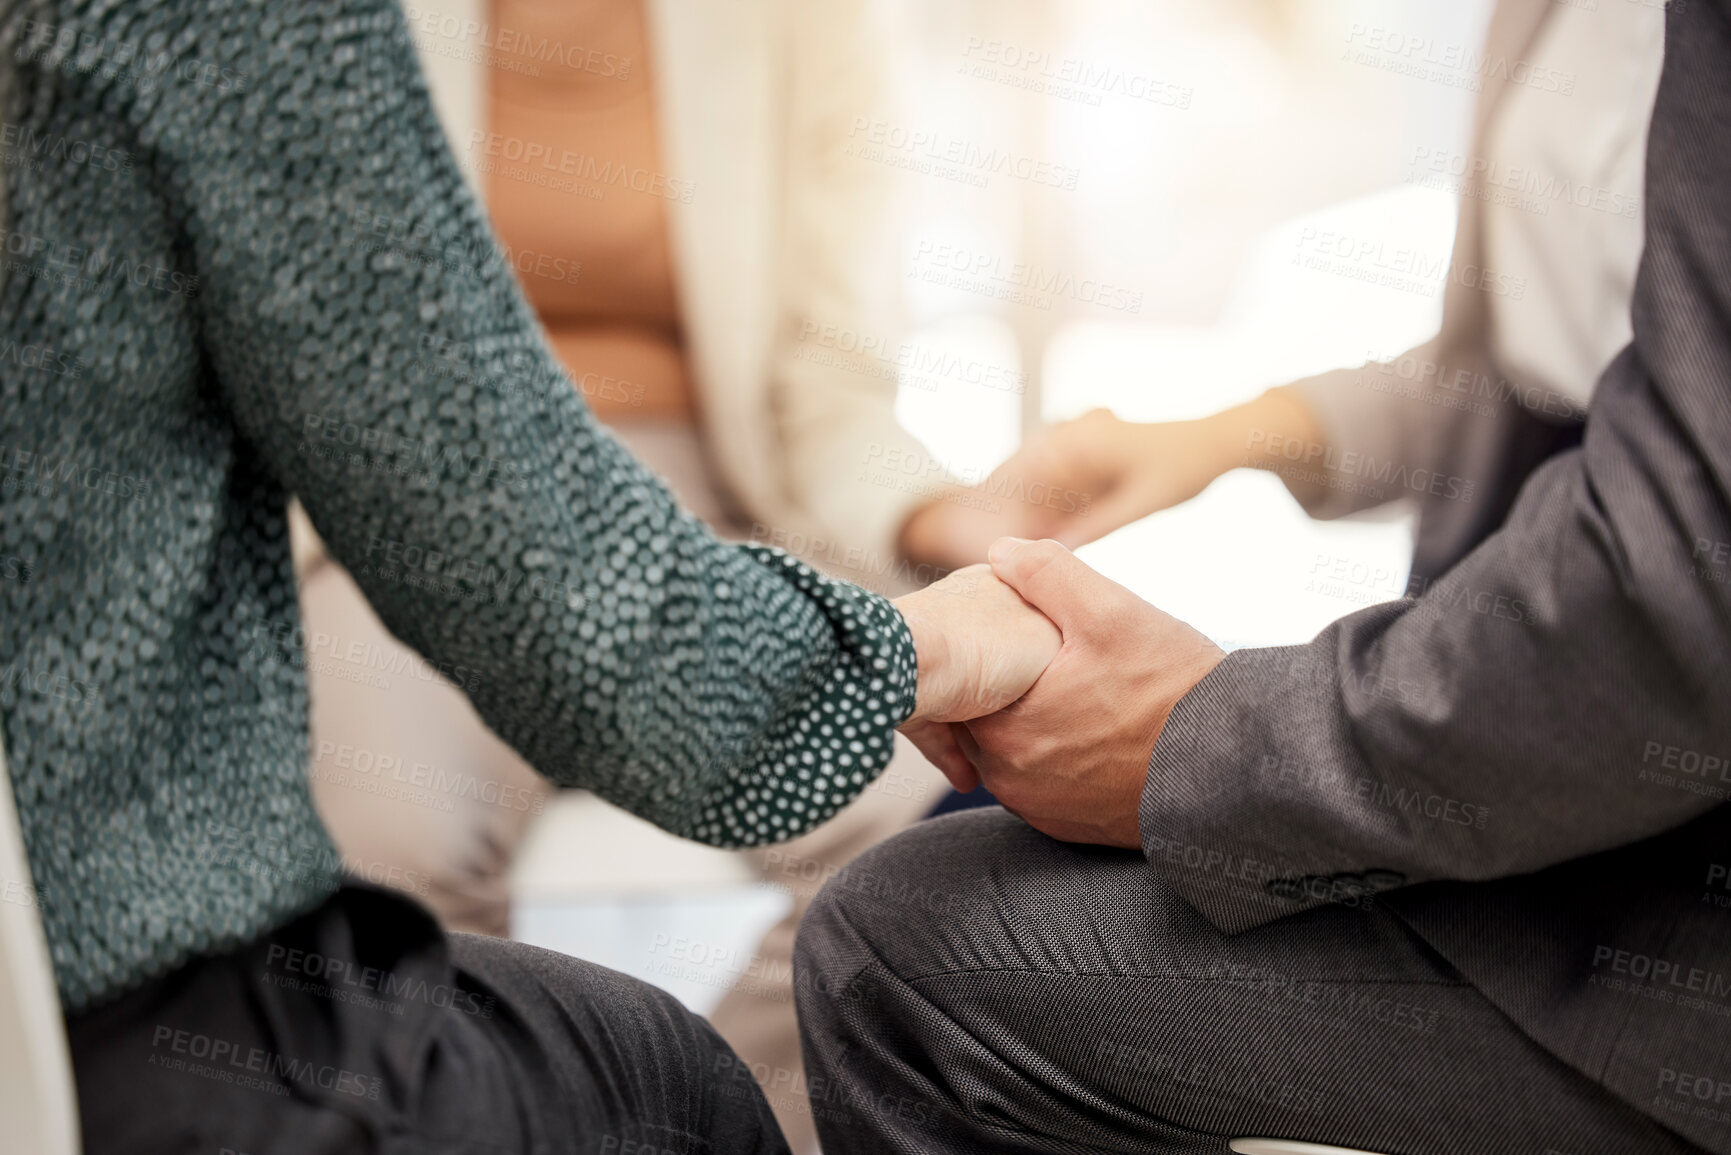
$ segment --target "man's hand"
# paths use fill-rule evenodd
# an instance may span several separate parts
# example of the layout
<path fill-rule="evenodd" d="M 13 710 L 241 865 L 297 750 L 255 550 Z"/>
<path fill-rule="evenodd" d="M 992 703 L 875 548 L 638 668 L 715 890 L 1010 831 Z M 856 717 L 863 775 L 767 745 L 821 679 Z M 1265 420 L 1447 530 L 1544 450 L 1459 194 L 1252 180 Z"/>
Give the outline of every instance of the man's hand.
<path fill-rule="evenodd" d="M 991 547 L 991 571 L 1055 623 L 1063 636 L 1062 650 L 1026 696 L 1002 713 L 969 721 L 954 737 L 983 780 L 1004 806 L 1044 833 L 1061 840 L 1139 848 L 1138 810 L 1151 753 L 1167 717 L 1180 699 L 1223 659 L 1224 653 L 1206 637 L 1093 571 L 1057 542 L 1005 538 Z"/>
<path fill-rule="evenodd" d="M 1062 641 L 1056 627 L 996 576 L 988 565 L 979 564 L 954 572 L 935 584 L 895 600 L 915 640 L 918 679 L 915 712 L 901 728 L 961 790 L 971 790 L 978 780 L 956 743 L 951 724 L 998 711 L 1023 696 L 1058 652 Z"/>

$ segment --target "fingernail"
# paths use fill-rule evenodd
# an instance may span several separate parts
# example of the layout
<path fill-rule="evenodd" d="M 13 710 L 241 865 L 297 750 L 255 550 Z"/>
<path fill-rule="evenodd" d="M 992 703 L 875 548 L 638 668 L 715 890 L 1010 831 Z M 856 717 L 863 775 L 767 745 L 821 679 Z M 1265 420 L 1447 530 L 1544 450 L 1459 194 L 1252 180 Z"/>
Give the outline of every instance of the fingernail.
<path fill-rule="evenodd" d="M 988 560 L 993 563 L 997 563 L 1006 559 L 1017 549 L 1028 543 L 1029 539 L 1008 536 L 1000 538 L 992 544 L 988 551 Z"/>

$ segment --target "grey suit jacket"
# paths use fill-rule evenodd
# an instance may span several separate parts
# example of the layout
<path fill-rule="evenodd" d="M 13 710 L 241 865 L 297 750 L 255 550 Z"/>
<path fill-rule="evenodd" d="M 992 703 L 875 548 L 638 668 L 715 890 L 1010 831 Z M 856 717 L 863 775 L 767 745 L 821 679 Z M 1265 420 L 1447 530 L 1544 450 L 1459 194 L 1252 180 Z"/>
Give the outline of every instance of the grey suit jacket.
<path fill-rule="evenodd" d="M 1644 250 L 1634 292 L 1632 341 L 1600 379 L 1585 425 L 1520 405 L 1518 388 L 1488 416 L 1364 389 L 1349 371 L 1305 383 L 1339 444 L 1366 444 L 1406 466 L 1472 482 L 1424 497 L 1415 565 L 1422 593 L 1342 618 L 1306 646 L 1236 651 L 1178 704 L 1154 749 L 1140 815 L 1149 863 L 1219 929 L 1240 934 L 1327 901 L 1391 910 L 1547 1050 L 1688 1138 L 1731 1151 L 1731 1023 L 1731 747 L 1731 0 L 1687 0 L 1668 11 L 1665 66 L 1649 136 Z M 1476 201 L 1466 197 L 1442 333 L 1427 349 L 1440 365 L 1497 376 L 1486 349 L 1484 299 L 1461 272 L 1477 255 Z M 1544 0 L 1501 7 L 1485 59 L 1517 62 L 1543 18 Z M 1323 513 L 1352 507 L 1351 496 L 1315 499 Z"/>

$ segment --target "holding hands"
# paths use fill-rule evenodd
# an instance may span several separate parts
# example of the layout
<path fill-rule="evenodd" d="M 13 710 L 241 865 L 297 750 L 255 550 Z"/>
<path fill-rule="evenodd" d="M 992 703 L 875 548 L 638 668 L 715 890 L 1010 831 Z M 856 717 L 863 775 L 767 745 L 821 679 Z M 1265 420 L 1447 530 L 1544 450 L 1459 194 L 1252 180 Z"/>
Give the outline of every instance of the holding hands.
<path fill-rule="evenodd" d="M 1139 801 L 1153 745 L 1172 709 L 1225 655 L 1204 636 L 1093 571 L 1057 542 L 1002 538 L 990 548 L 990 565 L 974 565 L 897 602 L 913 633 L 920 668 L 916 712 L 902 728 L 960 791 L 984 782 L 1006 807 L 1046 834 L 1065 840 L 1138 848 Z"/>
<path fill-rule="evenodd" d="M 917 509 L 901 528 L 901 552 L 917 561 L 951 567 L 978 560 L 998 537 L 1052 538 L 1073 550 L 1141 518 L 1193 498 L 1224 473 L 1236 467 L 1284 464 L 1268 455 L 1270 447 L 1291 443 L 1314 444 L 1324 435 L 1307 403 L 1293 390 L 1281 387 L 1245 404 L 1200 419 L 1158 423 L 1128 423 L 1103 408 L 1040 431 L 978 487 L 991 501 L 959 501 L 943 496 Z"/>
<path fill-rule="evenodd" d="M 1096 573 L 1068 551 L 1145 516 L 1189 499 L 1233 467 L 1277 468 L 1285 463 L 1279 447 L 1297 445 L 1313 457 L 1326 434 L 1301 392 L 1287 386 L 1199 420 L 1138 425 L 1100 409 L 1035 435 L 981 486 L 992 501 L 933 500 L 915 511 L 902 526 L 901 550 L 913 560 L 953 567 L 989 554 L 990 566 L 972 566 L 899 603 L 912 626 L 919 655 L 919 704 L 904 730 L 960 791 L 983 782 L 1008 809 L 1056 839 L 1138 847 L 1138 809 L 1152 750 L 1174 706 L 1225 657 L 1206 637 Z M 1286 480 L 1296 494 L 1310 482 Z"/>

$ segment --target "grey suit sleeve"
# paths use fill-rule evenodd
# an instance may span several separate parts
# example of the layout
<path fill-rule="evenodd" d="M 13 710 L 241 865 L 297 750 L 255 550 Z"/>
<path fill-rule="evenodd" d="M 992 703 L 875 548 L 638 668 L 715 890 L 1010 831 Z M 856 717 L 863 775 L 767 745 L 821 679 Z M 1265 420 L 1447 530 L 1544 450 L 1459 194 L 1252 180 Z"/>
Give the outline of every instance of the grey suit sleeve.
<path fill-rule="evenodd" d="M 1731 213 L 1723 192 L 1731 178 L 1731 6 L 1720 0 L 1673 9 L 1648 154 L 1646 244 L 1633 300 L 1634 340 L 1600 380 L 1582 447 L 1554 457 L 1531 476 L 1502 527 L 1419 597 L 1370 608 L 1337 622 L 1306 646 L 1235 652 L 1178 704 L 1153 752 L 1141 809 L 1143 845 L 1151 864 L 1220 929 L 1236 932 L 1328 900 L 1360 902 L 1377 889 L 1436 879 L 1478 880 L 1520 874 L 1650 837 L 1690 820 L 1731 797 L 1731 285 Z"/>

